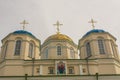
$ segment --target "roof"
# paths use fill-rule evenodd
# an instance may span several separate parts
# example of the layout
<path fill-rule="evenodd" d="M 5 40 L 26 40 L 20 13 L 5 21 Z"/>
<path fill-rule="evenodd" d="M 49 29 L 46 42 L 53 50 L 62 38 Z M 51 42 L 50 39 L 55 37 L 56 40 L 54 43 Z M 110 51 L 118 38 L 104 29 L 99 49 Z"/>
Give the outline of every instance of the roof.
<path fill-rule="evenodd" d="M 23 34 L 31 36 L 35 38 L 36 38 L 33 34 L 27 31 L 23 30 L 19 30 L 15 31 L 11 34 Z"/>
<path fill-rule="evenodd" d="M 89 31 L 82 37 L 84 37 L 92 33 L 103 33 L 107 32 L 101 29 L 94 29 Z"/>
<path fill-rule="evenodd" d="M 51 41 L 56 40 L 60 40 L 72 42 L 74 41 L 69 37 L 67 35 L 61 34 L 55 34 L 50 36 L 45 40 L 45 42 L 49 41 L 53 40 Z"/>

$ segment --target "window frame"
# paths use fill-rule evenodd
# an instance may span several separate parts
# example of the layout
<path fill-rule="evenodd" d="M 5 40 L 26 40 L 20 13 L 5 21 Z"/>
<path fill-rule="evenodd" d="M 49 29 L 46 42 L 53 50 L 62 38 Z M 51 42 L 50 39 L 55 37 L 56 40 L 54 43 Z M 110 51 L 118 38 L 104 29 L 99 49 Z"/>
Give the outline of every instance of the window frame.
<path fill-rule="evenodd" d="M 74 67 L 68 67 L 68 71 L 70 71 L 68 73 L 70 74 L 74 74 Z"/>
<path fill-rule="evenodd" d="M 48 67 L 48 74 L 54 74 L 54 67 Z"/>
<path fill-rule="evenodd" d="M 49 49 L 47 47 L 45 50 L 45 59 L 49 59 L 48 58 Z"/>
<path fill-rule="evenodd" d="M 1 58 L 5 59 L 7 52 L 8 46 L 8 42 L 5 42 L 5 43 L 2 50 L 1 54 Z"/>
<path fill-rule="evenodd" d="M 21 52 L 22 41 L 23 40 L 20 39 L 16 40 L 14 55 L 16 56 L 19 56 Z"/>
<path fill-rule="evenodd" d="M 87 57 L 91 56 L 91 47 L 90 42 L 86 42 L 85 46 L 86 48 L 86 53 Z"/>
<path fill-rule="evenodd" d="M 28 57 L 33 58 L 34 56 L 34 44 L 33 43 L 29 43 L 29 50 Z"/>
<path fill-rule="evenodd" d="M 101 54 L 105 54 L 105 44 L 103 39 L 98 39 L 98 43 L 99 53 Z"/>
<path fill-rule="evenodd" d="M 75 58 L 75 52 L 73 48 L 70 48 L 70 58 L 73 59 Z"/>
<path fill-rule="evenodd" d="M 62 55 L 62 46 L 61 45 L 57 45 L 57 55 Z"/>

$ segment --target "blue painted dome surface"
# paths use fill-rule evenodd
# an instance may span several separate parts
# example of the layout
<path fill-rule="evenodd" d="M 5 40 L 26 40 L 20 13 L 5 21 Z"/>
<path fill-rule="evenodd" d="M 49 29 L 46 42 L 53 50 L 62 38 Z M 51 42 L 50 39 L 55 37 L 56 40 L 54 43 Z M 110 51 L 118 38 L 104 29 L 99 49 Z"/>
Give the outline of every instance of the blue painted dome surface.
<path fill-rule="evenodd" d="M 16 30 L 18 31 L 14 31 L 13 34 L 25 34 L 29 35 L 33 37 L 35 37 L 33 34 L 27 31 L 23 30 Z"/>
<path fill-rule="evenodd" d="M 89 31 L 82 37 L 84 37 L 92 33 L 104 33 L 105 31 L 101 29 L 94 29 Z"/>

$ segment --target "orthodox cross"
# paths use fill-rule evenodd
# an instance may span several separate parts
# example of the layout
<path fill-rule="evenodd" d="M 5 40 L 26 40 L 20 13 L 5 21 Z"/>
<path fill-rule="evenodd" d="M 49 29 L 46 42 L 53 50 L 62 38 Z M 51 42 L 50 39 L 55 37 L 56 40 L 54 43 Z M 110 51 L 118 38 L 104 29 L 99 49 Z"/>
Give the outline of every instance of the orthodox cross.
<path fill-rule="evenodd" d="M 59 35 L 60 31 L 59 27 L 63 25 L 64 24 L 60 24 L 58 20 L 55 25 L 54 23 L 53 25 L 58 27 L 56 28 L 57 30 L 57 32 Z"/>
<path fill-rule="evenodd" d="M 94 23 L 98 23 L 92 19 L 90 19 L 92 20 L 88 22 L 91 23 L 93 28 L 94 30 L 95 28 Z"/>
<path fill-rule="evenodd" d="M 24 31 L 25 29 L 25 25 L 30 23 L 26 22 L 26 20 L 24 20 L 24 21 L 19 24 L 22 24 L 23 26 L 22 25 L 23 29 Z"/>

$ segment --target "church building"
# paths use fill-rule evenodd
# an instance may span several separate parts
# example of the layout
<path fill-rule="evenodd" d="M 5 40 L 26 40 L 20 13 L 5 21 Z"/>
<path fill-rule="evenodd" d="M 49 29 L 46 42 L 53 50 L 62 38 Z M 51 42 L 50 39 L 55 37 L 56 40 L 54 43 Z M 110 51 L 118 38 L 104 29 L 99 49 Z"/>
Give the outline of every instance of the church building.
<path fill-rule="evenodd" d="M 23 29 L 24 30 L 17 30 L 6 35 L 1 41 L 2 43 L 0 55 L 0 76 L 23 76 L 26 74 L 29 76 L 51 75 L 70 75 L 74 76 L 75 75 L 93 75 L 97 73 L 100 74 L 120 74 L 120 58 L 118 50 L 118 47 L 116 43 L 116 38 L 111 34 L 105 30 L 99 29 L 95 29 L 94 26 L 94 22 L 92 18 L 91 23 L 92 23 L 93 29 L 87 32 L 78 40 L 78 44 L 77 44 L 68 36 L 66 34 L 60 33 L 59 26 L 63 25 L 61 24 L 57 21 L 57 23 L 53 25 L 57 26 L 57 31 L 55 34 L 51 35 L 41 44 L 41 41 L 35 36 L 30 32 Z M 22 23 L 24 28 L 26 23 L 26 22 L 25 19 Z"/>

